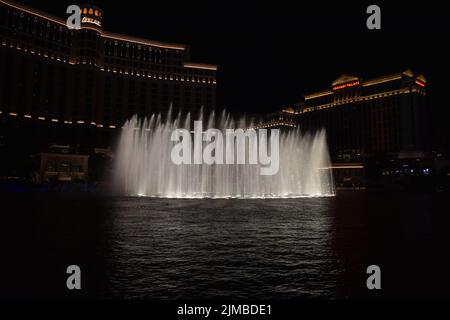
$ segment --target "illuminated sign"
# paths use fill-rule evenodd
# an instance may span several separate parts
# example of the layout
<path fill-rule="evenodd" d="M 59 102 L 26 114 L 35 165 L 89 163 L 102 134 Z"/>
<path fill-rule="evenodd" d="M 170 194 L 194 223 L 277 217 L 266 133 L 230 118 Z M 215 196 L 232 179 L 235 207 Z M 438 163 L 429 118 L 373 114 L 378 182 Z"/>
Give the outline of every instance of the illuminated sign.
<path fill-rule="evenodd" d="M 94 24 L 100 27 L 101 27 L 101 22 L 98 20 L 88 17 L 83 17 L 82 19 L 82 23 L 85 23 Z"/>
<path fill-rule="evenodd" d="M 415 80 L 415 83 L 421 87 L 425 87 L 425 83 L 419 80 Z"/>
<path fill-rule="evenodd" d="M 352 81 L 354 82 L 350 82 L 334 86 L 333 88 L 334 92 L 336 90 L 338 90 L 350 87 L 356 86 L 360 84 L 360 82 L 358 81 Z"/>

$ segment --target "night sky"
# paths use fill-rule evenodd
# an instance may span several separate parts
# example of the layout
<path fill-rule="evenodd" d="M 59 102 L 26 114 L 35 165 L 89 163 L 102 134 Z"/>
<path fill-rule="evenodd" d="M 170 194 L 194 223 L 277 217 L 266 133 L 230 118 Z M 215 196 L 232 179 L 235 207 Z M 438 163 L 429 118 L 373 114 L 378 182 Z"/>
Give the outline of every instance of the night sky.
<path fill-rule="evenodd" d="M 446 94 L 449 51 L 448 41 L 450 30 L 446 11 L 438 3 L 429 5 L 425 2 L 398 1 L 394 4 L 375 2 L 351 4 L 347 1 L 320 2 L 316 1 L 307 4 L 303 1 L 278 2 L 230 1 L 100 1 L 95 2 L 105 10 L 104 29 L 115 32 L 163 41 L 187 44 L 191 47 L 191 61 L 219 64 L 218 85 L 218 108 L 226 108 L 233 111 L 260 112 L 272 111 L 294 103 L 305 93 L 325 88 L 342 73 L 358 75 L 366 78 L 403 71 L 408 68 L 425 75 L 429 83 L 430 103 L 440 119 L 447 114 Z M 21 2 L 62 17 L 67 6 L 77 2 L 73 0 L 47 1 L 23 0 Z M 369 31 L 366 27 L 366 7 L 374 3 L 380 5 L 382 13 L 382 30 Z"/>

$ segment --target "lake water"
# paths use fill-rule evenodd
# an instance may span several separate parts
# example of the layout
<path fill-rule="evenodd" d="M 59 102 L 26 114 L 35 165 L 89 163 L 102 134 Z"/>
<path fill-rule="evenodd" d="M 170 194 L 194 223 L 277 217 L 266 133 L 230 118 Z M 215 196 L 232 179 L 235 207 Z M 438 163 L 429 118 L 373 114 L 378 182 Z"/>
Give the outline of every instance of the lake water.
<path fill-rule="evenodd" d="M 347 298 L 419 298 L 448 297 L 449 273 L 447 196 L 436 194 L 362 191 L 339 193 L 337 197 L 257 200 L 181 200 L 138 197 L 105 197 L 58 194 L 11 195 L 3 200 L 13 205 L 1 229 L 6 259 L 2 262 L 4 285 L 0 292 L 2 297 L 31 297 L 175 299 L 298 299 Z M 83 273 L 83 292 L 68 294 L 65 288 L 65 268 L 71 264 L 79 264 Z M 380 265 L 382 273 L 382 290 L 374 292 L 366 289 L 366 267 L 372 264 Z M 34 265 L 33 273 L 29 268 Z"/>

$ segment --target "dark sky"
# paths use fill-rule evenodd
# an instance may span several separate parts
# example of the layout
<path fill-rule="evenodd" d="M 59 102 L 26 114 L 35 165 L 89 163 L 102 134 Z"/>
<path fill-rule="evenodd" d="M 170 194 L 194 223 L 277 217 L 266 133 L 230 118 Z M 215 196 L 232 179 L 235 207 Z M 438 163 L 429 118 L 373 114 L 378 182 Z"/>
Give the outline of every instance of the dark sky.
<path fill-rule="evenodd" d="M 448 44 L 449 30 L 447 12 L 440 6 L 442 2 L 431 4 L 427 2 L 397 1 L 393 4 L 376 2 L 382 9 L 382 30 L 370 31 L 366 29 L 366 7 L 374 2 L 362 3 L 343 1 L 324 2 L 286 1 L 203 1 L 110 1 L 96 1 L 105 11 L 104 28 L 111 31 L 163 41 L 184 43 L 191 46 L 191 61 L 219 64 L 218 85 L 218 108 L 256 112 L 272 111 L 295 102 L 305 93 L 325 88 L 342 73 L 349 73 L 367 78 L 374 76 L 397 72 L 410 68 L 426 76 L 435 106 L 443 110 L 449 54 Z M 66 7 L 70 4 L 82 4 L 74 0 L 44 1 L 22 0 L 22 2 L 64 18 Z"/>

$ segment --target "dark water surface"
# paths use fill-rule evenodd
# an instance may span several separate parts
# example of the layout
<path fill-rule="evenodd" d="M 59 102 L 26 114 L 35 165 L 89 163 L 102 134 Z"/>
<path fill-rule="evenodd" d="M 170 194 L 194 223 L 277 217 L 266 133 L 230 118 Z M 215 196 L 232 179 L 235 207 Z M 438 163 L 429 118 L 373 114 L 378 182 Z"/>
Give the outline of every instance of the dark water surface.
<path fill-rule="evenodd" d="M 110 236 L 113 241 L 114 254 L 109 258 L 114 275 L 112 282 L 114 294 L 119 293 L 132 297 L 150 297 L 163 298 L 184 297 L 201 298 L 205 297 L 270 298 L 330 296 L 334 294 L 338 273 L 337 258 L 332 249 L 333 222 L 330 212 L 331 198 L 286 200 L 168 200 L 141 198 L 115 199 L 115 217 L 110 229 Z M 122 290 L 120 284 L 125 282 L 129 284 Z"/>
<path fill-rule="evenodd" d="M 440 194 L 372 192 L 341 192 L 337 197 L 267 200 L 181 200 L 123 197 L 105 197 L 65 194 L 21 194 L 3 195 L 4 202 L 11 204 L 3 214 L 5 218 L 0 228 L 3 248 L 1 298 L 60 298 L 220 299 L 395 298 L 448 298 L 449 273 L 448 196 Z M 79 292 L 69 292 L 65 289 L 66 267 L 71 264 L 81 265 L 83 289 Z M 372 264 L 380 265 L 382 273 L 382 290 L 375 292 L 366 289 L 366 267 Z"/>

